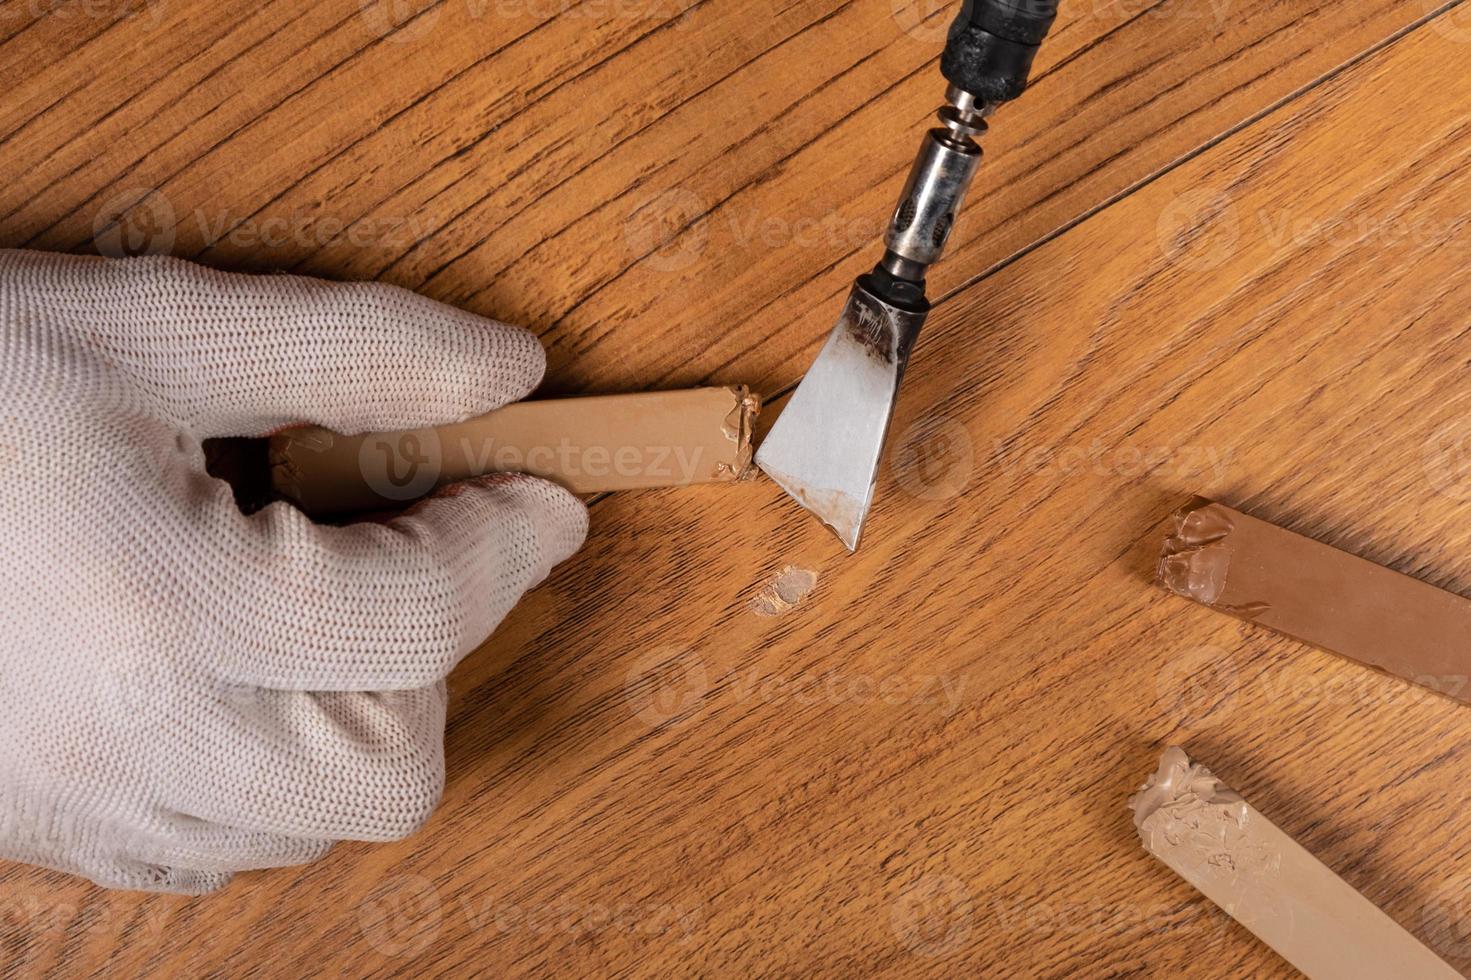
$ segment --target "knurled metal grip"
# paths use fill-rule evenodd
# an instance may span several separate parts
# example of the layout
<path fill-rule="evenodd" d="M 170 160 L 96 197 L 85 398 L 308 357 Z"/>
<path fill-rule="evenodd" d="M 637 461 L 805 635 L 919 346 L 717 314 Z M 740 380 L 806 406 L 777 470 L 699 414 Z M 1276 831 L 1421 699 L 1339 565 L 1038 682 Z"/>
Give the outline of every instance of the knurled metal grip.
<path fill-rule="evenodd" d="M 938 128 L 927 132 L 918 155 L 912 168 L 886 235 L 886 246 L 889 252 L 921 267 L 928 267 L 939 259 L 949 238 L 957 213 L 975 174 L 982 152 L 974 141 L 964 136 L 958 137 L 950 129 Z"/>
<path fill-rule="evenodd" d="M 1014 99 L 1025 90 L 1034 57 L 1057 16 L 1059 0 L 967 0 L 951 29 L 941 61 L 941 72 L 950 83 L 973 96 L 980 103 L 993 104 Z"/>
<path fill-rule="evenodd" d="M 893 304 L 904 305 L 923 301 L 927 269 L 940 259 L 953 229 L 954 222 L 982 157 L 977 139 L 986 132 L 985 118 L 999 104 L 1024 92 L 1034 56 L 1056 18 L 1059 0 L 967 0 L 952 27 L 940 67 L 950 84 L 938 118 L 944 127 L 927 132 L 885 236 L 886 253 L 874 271 L 871 289 Z"/>

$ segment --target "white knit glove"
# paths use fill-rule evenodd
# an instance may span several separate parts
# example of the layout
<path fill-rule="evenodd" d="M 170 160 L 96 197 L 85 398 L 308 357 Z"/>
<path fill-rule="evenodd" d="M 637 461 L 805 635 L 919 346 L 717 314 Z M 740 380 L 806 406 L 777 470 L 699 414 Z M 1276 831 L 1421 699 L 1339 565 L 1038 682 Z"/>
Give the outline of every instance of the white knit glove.
<path fill-rule="evenodd" d="M 410 835 L 427 819 L 442 793 L 447 673 L 485 638 L 522 594 L 580 546 L 587 531 L 587 511 L 573 495 L 527 477 L 497 477 L 461 485 L 384 524 L 319 527 L 284 503 L 244 517 L 227 485 L 205 474 L 201 438 L 262 434 L 305 421 L 349 433 L 440 424 L 479 414 L 531 392 L 541 377 L 545 355 L 534 336 L 381 284 L 336 284 L 295 277 L 226 275 L 169 258 L 111 260 L 0 250 L 0 801 L 0 857 L 81 874 L 107 886 L 197 894 L 223 886 L 234 871 L 311 861 L 340 839 L 386 841 Z"/>

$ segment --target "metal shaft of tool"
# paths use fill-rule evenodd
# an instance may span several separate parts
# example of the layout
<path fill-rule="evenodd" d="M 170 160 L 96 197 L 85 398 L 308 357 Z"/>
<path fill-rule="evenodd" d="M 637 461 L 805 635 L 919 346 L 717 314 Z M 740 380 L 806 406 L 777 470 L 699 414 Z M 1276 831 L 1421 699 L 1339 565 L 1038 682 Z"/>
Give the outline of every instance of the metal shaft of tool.
<path fill-rule="evenodd" d="M 994 105 L 978 105 L 971 96 L 952 85 L 947 92 L 948 103 L 937 112 L 943 127 L 927 131 L 886 233 L 886 253 L 879 267 L 897 279 L 922 284 L 928 267 L 940 259 L 953 229 L 956 216 L 971 185 L 983 154 L 976 138 L 986 131 L 985 117 L 994 111 Z"/>

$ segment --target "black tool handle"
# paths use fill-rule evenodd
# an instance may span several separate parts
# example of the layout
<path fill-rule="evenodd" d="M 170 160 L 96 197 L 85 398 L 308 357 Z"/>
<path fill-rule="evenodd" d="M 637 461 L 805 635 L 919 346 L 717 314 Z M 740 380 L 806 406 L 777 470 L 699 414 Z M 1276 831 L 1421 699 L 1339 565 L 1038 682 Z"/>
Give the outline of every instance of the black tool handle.
<path fill-rule="evenodd" d="M 1014 99 L 1025 90 L 1034 57 L 1057 16 L 1059 0 L 967 0 L 951 28 L 941 62 L 941 72 L 949 82 L 983 103 L 997 103 Z"/>

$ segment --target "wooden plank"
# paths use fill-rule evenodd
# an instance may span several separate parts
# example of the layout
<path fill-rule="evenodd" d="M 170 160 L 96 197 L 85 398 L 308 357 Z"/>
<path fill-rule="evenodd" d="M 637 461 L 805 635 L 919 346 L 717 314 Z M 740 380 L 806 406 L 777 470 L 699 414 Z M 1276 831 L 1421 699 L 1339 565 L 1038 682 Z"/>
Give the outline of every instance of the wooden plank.
<path fill-rule="evenodd" d="M 0 168 L 13 177 L 0 191 L 0 244 L 90 250 L 95 229 L 119 209 L 143 222 L 145 240 L 231 268 L 294 269 L 336 277 L 382 277 L 539 330 L 552 351 L 551 388 L 569 392 L 748 381 L 768 395 L 793 381 L 812 358 L 851 276 L 873 262 L 875 240 L 942 86 L 933 67 L 948 8 L 824 0 L 763 10 L 732 0 L 692 4 L 679 0 L 563 5 L 494 0 L 261 6 L 238 21 L 224 20 L 201 0 L 171 0 L 128 19 L 46 18 L 3 45 L 8 64 L 38 64 L 0 107 Z M 934 283 L 943 292 L 1040 240 L 1424 15 L 1427 6 L 1389 1 L 1228 4 L 1222 0 L 1066 4 L 1029 97 L 997 117 L 978 194 Z"/>
<path fill-rule="evenodd" d="M 0 918 L 0 971 L 238 972 L 263 961 L 282 971 L 617 975 L 1287 975 L 1286 966 L 1139 850 L 1124 801 L 1161 746 L 1178 741 L 1217 763 L 1281 827 L 1459 969 L 1471 966 L 1463 913 L 1471 848 L 1464 707 L 1186 604 L 1148 585 L 1166 515 L 1196 490 L 1442 587 L 1471 593 L 1470 486 L 1460 465 L 1471 342 L 1465 199 L 1471 184 L 1471 98 L 1464 35 L 1441 24 L 1420 30 L 945 303 L 913 365 L 865 549 L 854 558 L 768 484 L 611 497 L 597 505 L 589 548 L 526 601 L 453 679 L 447 803 L 424 834 L 398 847 L 346 845 L 316 868 L 245 876 L 218 899 L 114 896 L 41 871 L 10 870 Z M 784 616 L 758 616 L 747 604 L 787 564 L 817 572 L 816 590 Z"/>

